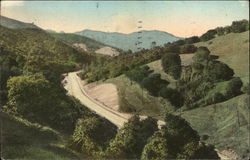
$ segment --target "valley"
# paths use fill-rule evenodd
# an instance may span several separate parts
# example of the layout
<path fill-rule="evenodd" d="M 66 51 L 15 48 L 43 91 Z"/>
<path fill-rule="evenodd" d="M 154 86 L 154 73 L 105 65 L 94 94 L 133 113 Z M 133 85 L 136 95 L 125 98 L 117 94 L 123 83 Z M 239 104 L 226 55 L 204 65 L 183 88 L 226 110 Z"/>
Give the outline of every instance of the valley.
<path fill-rule="evenodd" d="M 91 2 L 59 2 L 65 5 L 64 12 L 58 8 L 57 12 L 65 15 L 60 18 L 56 16 L 46 17 L 45 11 L 51 2 L 38 2 L 46 5 L 44 9 L 36 10 L 36 3 L 25 2 L 15 7 L 20 9 L 27 4 L 34 5 L 34 17 L 40 17 L 38 21 L 29 17 L 23 18 L 24 22 L 4 15 L 0 17 L 0 71 L 1 75 L 0 100 L 0 131 L 0 159 L 46 160 L 55 159 L 61 160 L 104 159 L 132 159 L 149 160 L 178 159 L 246 159 L 250 157 L 249 142 L 249 95 L 250 91 L 249 78 L 249 19 L 237 19 L 229 16 L 230 24 L 223 22 L 223 26 L 218 26 L 215 22 L 211 28 L 202 27 L 203 23 L 197 24 L 186 18 L 187 23 L 180 21 L 181 16 L 175 15 L 174 20 L 168 16 L 160 16 L 156 12 L 148 8 L 153 14 L 145 14 L 147 10 L 140 11 L 146 17 L 162 17 L 153 19 L 133 20 L 137 15 L 133 17 L 126 15 L 116 15 L 121 8 L 111 10 L 109 7 L 103 10 L 106 6 L 122 3 L 130 6 L 131 10 L 125 10 L 124 13 L 138 11 L 133 9 L 130 2 L 119 2 L 112 4 L 114 2 L 93 2 L 94 8 Z M 153 7 L 161 2 L 146 2 L 142 5 Z M 65 8 L 76 5 L 74 9 L 80 13 Z M 196 17 L 188 11 L 184 16 Z M 83 15 L 83 10 L 77 10 L 82 7 L 86 7 Z M 109 20 L 107 15 L 113 13 Z M 189 26 L 197 26 L 195 29 Z M 162 8 L 158 6 L 159 12 Z"/>

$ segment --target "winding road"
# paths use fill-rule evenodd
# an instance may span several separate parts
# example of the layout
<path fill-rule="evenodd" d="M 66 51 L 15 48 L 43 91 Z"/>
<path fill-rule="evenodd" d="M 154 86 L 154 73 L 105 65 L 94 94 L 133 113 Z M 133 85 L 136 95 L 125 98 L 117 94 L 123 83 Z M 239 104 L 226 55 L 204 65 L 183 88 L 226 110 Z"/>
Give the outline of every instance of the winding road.
<path fill-rule="evenodd" d="M 106 118 L 107 119 L 114 124 L 119 128 L 120 128 L 123 126 L 124 122 L 127 122 L 127 119 L 121 116 L 113 111 L 109 110 L 108 108 L 101 104 L 95 101 L 90 97 L 87 94 L 83 88 L 83 85 L 81 80 L 77 75 L 78 72 L 70 72 L 72 73 L 68 73 L 64 80 L 66 82 L 64 87 L 68 92 L 69 95 L 73 96 L 79 100 L 82 104 L 98 114 L 99 115 Z"/>
<path fill-rule="evenodd" d="M 121 128 L 122 127 L 124 123 L 128 121 L 128 117 L 126 116 L 122 116 L 122 113 L 115 111 L 100 103 L 91 97 L 87 94 L 83 87 L 83 82 L 77 74 L 79 72 L 71 72 L 66 75 L 64 80 L 63 81 L 64 85 L 65 83 L 64 87 L 68 92 L 69 95 L 73 96 L 79 100 L 83 105 L 87 107 L 91 110 L 95 112 L 99 115 L 107 119 L 114 124 L 119 128 Z M 163 126 L 161 125 L 166 124 L 162 121 L 158 121 L 158 126 Z M 147 117 L 146 116 L 140 116 L 142 120 L 143 119 Z"/>

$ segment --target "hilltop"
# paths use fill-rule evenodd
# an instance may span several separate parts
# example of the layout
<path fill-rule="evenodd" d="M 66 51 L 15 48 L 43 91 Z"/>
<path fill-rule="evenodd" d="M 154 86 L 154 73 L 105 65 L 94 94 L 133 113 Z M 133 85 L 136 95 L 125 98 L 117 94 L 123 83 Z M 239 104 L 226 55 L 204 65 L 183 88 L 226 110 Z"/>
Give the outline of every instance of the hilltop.
<path fill-rule="evenodd" d="M 27 23 L 12 19 L 7 17 L 1 16 L 0 17 L 0 25 L 1 25 L 8 28 L 13 29 L 29 29 L 27 28 L 34 29 L 41 29 L 41 28 L 37 26 L 33 23 Z"/>
<path fill-rule="evenodd" d="M 166 32 L 154 30 L 148 30 L 150 31 L 142 30 L 137 32 L 129 33 L 131 34 L 126 34 L 114 32 L 105 32 L 89 30 L 82 30 L 84 31 L 75 32 L 75 34 L 88 37 L 95 40 L 111 46 L 116 47 L 125 51 L 131 50 L 134 51 L 138 51 L 138 48 L 144 49 L 142 48 L 148 49 L 157 46 L 162 46 L 167 43 L 175 41 L 181 39 L 180 37 L 177 37 L 173 35 Z"/>

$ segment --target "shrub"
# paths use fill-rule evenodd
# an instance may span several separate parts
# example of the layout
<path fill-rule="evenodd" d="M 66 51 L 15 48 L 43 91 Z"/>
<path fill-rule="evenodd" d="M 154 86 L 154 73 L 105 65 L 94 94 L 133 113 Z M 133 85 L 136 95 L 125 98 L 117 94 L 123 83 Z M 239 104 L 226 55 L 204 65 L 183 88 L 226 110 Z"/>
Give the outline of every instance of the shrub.
<path fill-rule="evenodd" d="M 164 49 L 165 53 L 166 52 L 179 53 L 180 51 L 180 45 L 176 44 L 173 43 L 172 45 L 172 43 L 167 45 L 166 46 Z"/>
<path fill-rule="evenodd" d="M 234 77 L 236 78 L 231 79 L 228 84 L 226 88 L 225 98 L 226 97 L 228 99 L 236 96 L 242 93 L 241 90 L 241 88 L 243 84 L 240 78 L 238 77 Z"/>
<path fill-rule="evenodd" d="M 180 53 L 192 53 L 196 52 L 197 49 L 198 48 L 193 45 L 189 44 L 186 44 L 180 47 Z"/>
<path fill-rule="evenodd" d="M 179 54 L 173 53 L 167 53 L 163 55 L 161 62 L 164 72 L 165 72 L 170 75 L 174 77 L 176 79 L 180 78 L 181 72 L 181 60 Z"/>
<path fill-rule="evenodd" d="M 205 76 L 212 81 L 226 81 L 230 79 L 231 79 L 234 74 L 234 71 L 227 65 L 221 62 L 217 61 L 210 61 L 208 64 L 208 66 L 205 72 L 204 73 Z"/>
<path fill-rule="evenodd" d="M 249 95 L 250 93 L 250 84 L 248 83 L 246 84 L 242 87 L 242 91 L 247 94 Z"/>
<path fill-rule="evenodd" d="M 173 106 L 177 107 L 181 107 L 183 104 L 183 98 L 181 94 L 176 90 L 171 88 L 165 87 L 163 87 L 159 92 L 159 96 L 164 97 L 162 98 L 167 98 Z"/>
<path fill-rule="evenodd" d="M 192 36 L 194 37 L 186 38 L 185 41 L 186 44 L 191 44 L 195 43 L 200 42 L 200 38 L 196 36 Z"/>

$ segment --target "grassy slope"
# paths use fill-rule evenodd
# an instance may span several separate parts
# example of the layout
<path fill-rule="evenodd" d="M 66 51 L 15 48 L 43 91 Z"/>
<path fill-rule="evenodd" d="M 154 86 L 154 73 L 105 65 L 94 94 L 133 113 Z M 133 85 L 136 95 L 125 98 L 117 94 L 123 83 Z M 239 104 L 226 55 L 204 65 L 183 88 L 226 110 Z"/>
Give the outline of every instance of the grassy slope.
<path fill-rule="evenodd" d="M 229 65 L 234 71 L 236 76 L 239 76 L 244 82 L 248 82 L 249 76 L 249 31 L 241 33 L 231 33 L 227 35 L 217 37 L 209 41 L 205 42 L 201 42 L 194 44 L 197 46 L 204 46 L 208 47 L 212 54 L 217 55 L 219 56 L 219 60 Z"/>
<path fill-rule="evenodd" d="M 247 154 L 246 153 L 249 129 L 247 131 L 247 122 L 249 125 L 249 110 L 247 100 L 248 95 L 241 95 L 225 102 L 196 109 L 188 111 L 182 113 L 183 117 L 192 125 L 192 127 L 198 131 L 200 135 L 208 134 L 210 137 L 207 142 L 216 145 L 216 147 L 222 150 L 229 148 L 233 149 L 242 156 Z M 221 56 L 218 59 L 226 63 L 235 70 L 236 76 L 240 76 L 246 83 L 248 80 L 248 64 L 249 66 L 248 58 L 249 32 L 243 32 L 245 33 L 234 34 L 230 34 L 213 39 L 212 45 L 207 44 L 211 41 L 198 43 L 197 46 L 206 46 L 210 49 L 212 54 Z M 162 115 L 164 112 L 164 107 L 171 108 L 171 107 L 166 100 L 160 100 L 160 98 L 152 97 L 145 93 L 144 100 L 147 103 L 143 104 L 141 100 L 141 90 L 138 84 L 131 85 L 128 79 L 124 75 L 107 81 L 116 84 L 119 89 L 119 94 L 120 100 L 124 97 L 130 104 L 136 108 L 148 108 L 142 111 L 147 115 Z M 156 73 L 160 73 L 163 79 L 169 80 L 171 83 L 170 85 L 174 87 L 175 84 L 173 79 L 166 74 L 162 69 L 160 60 L 149 63 L 148 66 Z M 182 57 L 182 61 L 189 64 L 192 60 L 188 57 Z M 239 112 L 240 122 L 240 127 L 238 127 L 238 119 L 236 113 L 237 113 L 236 108 Z M 123 101 L 120 101 L 120 106 L 121 105 L 127 104 Z M 152 106 L 156 107 L 158 109 L 153 110 Z M 159 101 L 165 102 L 163 104 Z M 159 118 L 163 117 L 156 117 Z"/>
<path fill-rule="evenodd" d="M 75 34 L 65 33 L 50 33 L 52 36 L 58 39 L 71 44 L 77 43 L 81 43 L 85 44 L 88 48 L 89 49 L 92 51 L 94 51 L 103 47 L 108 46 L 100 42 L 94 40 L 87 37 L 81 36 Z"/>
<path fill-rule="evenodd" d="M 163 98 L 151 96 L 146 90 L 143 90 L 143 94 L 141 87 L 136 83 L 135 82 L 131 83 L 129 79 L 124 75 L 115 78 L 109 79 L 104 82 L 115 84 L 118 88 L 119 100 L 119 104 L 120 106 L 125 105 L 130 106 L 130 107 L 135 109 L 142 115 L 146 115 L 154 117 L 160 119 L 162 119 L 166 109 L 170 111 L 173 110 L 173 106 L 170 105 L 168 101 L 163 99 Z"/>
<path fill-rule="evenodd" d="M 45 127 L 38 124 L 32 123 L 26 120 L 19 118 L 10 116 L 4 113 L 0 113 L 1 125 L 1 149 L 2 149 L 1 153 L 3 158 L 10 159 L 22 159 L 29 160 L 40 159 L 47 160 L 54 159 L 67 160 L 85 158 L 81 156 L 83 155 L 78 155 L 70 150 L 66 149 L 66 136 L 64 136 L 49 127 Z"/>
<path fill-rule="evenodd" d="M 228 100 L 228 101 L 212 105 L 183 112 L 182 117 L 188 120 L 193 128 L 198 131 L 199 135 L 210 135 L 206 143 L 214 144 L 219 150 L 223 150 L 228 147 L 236 151 L 239 155 L 243 156 L 243 155 L 247 156 L 247 150 L 249 146 L 249 131 L 248 127 L 249 121 L 249 95 L 241 95 Z"/>

